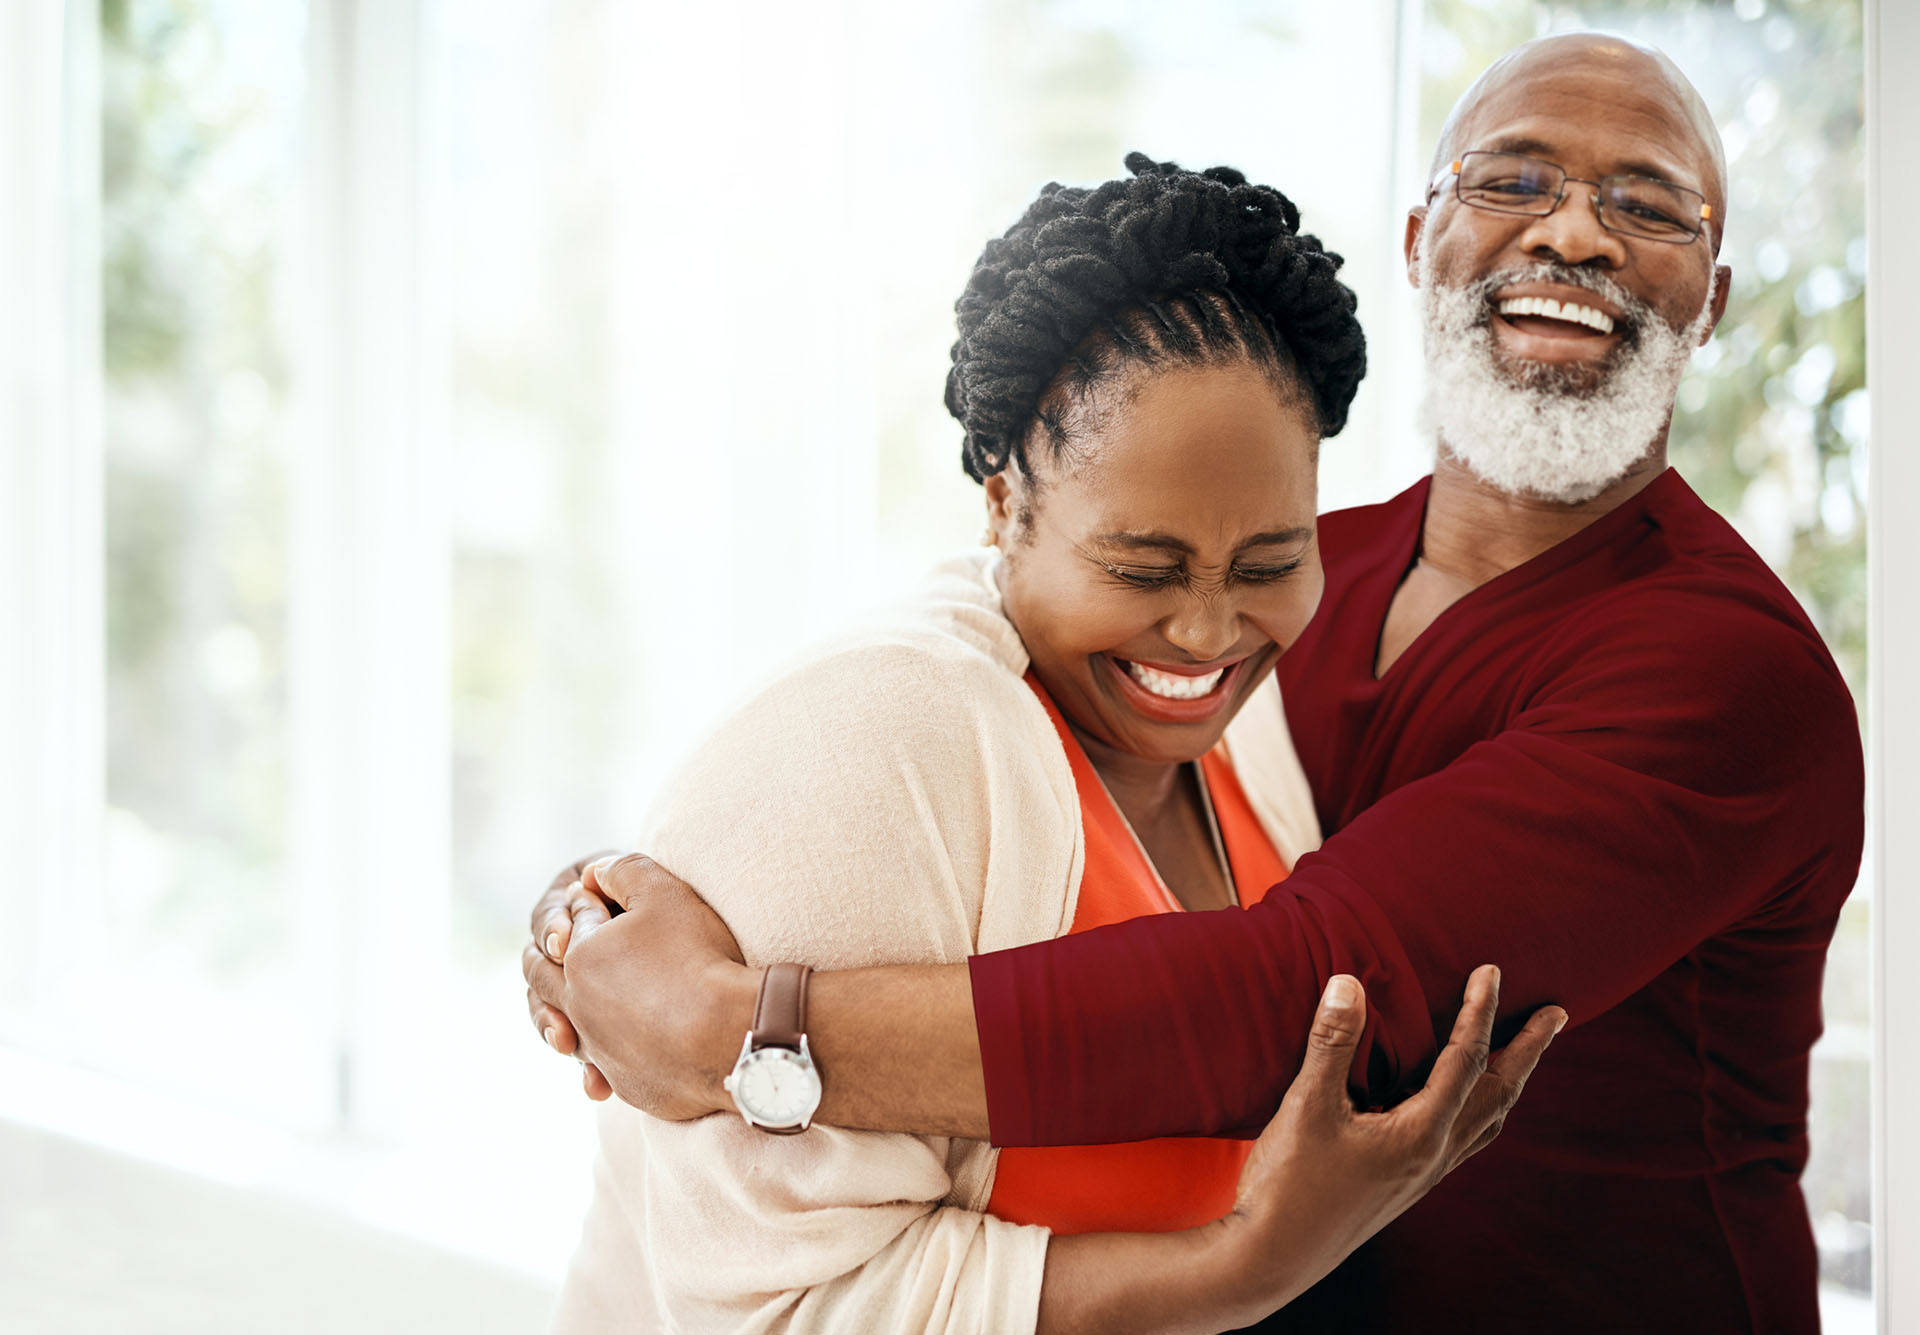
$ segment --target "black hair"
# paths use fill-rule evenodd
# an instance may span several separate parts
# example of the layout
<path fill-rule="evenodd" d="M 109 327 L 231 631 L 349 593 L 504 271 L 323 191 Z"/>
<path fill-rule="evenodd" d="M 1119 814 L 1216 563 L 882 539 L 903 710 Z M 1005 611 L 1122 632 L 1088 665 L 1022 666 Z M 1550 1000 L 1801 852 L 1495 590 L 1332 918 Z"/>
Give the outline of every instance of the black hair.
<path fill-rule="evenodd" d="M 1092 388 L 1132 365 L 1211 364 L 1242 358 L 1267 371 L 1286 392 L 1304 395 L 1323 436 L 1339 432 L 1366 364 L 1354 292 L 1335 278 L 1343 259 L 1299 231 L 1299 211 L 1285 195 L 1223 165 L 1195 173 L 1135 152 L 1124 159 L 1132 175 L 1090 189 L 1050 183 L 1005 235 L 986 244 L 956 305 L 959 331 L 946 384 L 946 407 L 964 428 L 963 466 L 979 482 L 1012 464 L 1028 474 L 1027 439 L 1038 422 L 1058 450 L 1068 442 L 1055 395 L 1080 404 Z"/>

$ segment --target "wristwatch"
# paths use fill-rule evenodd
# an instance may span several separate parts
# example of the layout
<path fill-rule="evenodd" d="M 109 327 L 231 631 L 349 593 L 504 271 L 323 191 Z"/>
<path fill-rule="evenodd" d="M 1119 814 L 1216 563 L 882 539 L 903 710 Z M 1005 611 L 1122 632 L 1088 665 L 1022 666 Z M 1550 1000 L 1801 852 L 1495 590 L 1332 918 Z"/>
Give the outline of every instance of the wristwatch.
<path fill-rule="evenodd" d="M 722 1082 L 747 1123 L 775 1134 L 796 1134 L 808 1128 L 821 1100 L 820 1074 L 810 1055 L 805 1029 L 807 986 L 812 970 L 807 966 L 781 962 L 767 967 L 758 995 L 752 1029 L 747 1034 L 732 1073 Z"/>

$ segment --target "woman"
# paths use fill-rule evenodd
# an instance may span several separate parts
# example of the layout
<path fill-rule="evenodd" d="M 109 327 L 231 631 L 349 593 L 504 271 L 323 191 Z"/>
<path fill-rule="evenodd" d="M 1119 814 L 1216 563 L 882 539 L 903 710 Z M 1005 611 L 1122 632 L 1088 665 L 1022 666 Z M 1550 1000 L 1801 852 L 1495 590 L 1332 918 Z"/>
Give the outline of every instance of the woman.
<path fill-rule="evenodd" d="M 986 490 L 989 550 L 945 564 L 913 605 L 804 657 L 725 722 L 669 783 L 643 844 L 676 873 L 706 888 L 751 962 L 798 961 L 820 967 L 953 959 L 1146 913 L 1223 909 L 1255 900 L 1318 838 L 1303 777 L 1291 762 L 1277 697 L 1243 712 L 1319 602 L 1315 469 L 1319 439 L 1340 429 L 1365 362 L 1352 296 L 1287 199 L 1225 167 L 1193 174 L 1132 154 L 1132 176 L 1089 191 L 1049 186 L 1008 234 L 986 246 L 963 296 L 946 403 L 965 428 L 964 467 Z M 1498 1122 L 1463 1109 L 1490 1016 L 1492 979 L 1477 974 L 1456 1037 L 1424 1095 L 1362 1128 L 1346 1104 L 1340 1044 L 1325 1044 L 1256 1148 L 1227 1140 L 1000 1152 L 976 1142 L 816 1128 L 775 1137 L 730 1117 L 664 1124 L 613 1103 L 603 1114 L 595 1200 L 555 1323 L 563 1331 L 634 1325 L 658 1311 L 673 1328 L 774 1330 L 1220 1330 L 1278 1308 L 1419 1195 Z M 1552 1027 L 1542 1015 L 1517 1047 L 1530 1068 Z M 1324 1012 L 1329 1028 L 1357 1030 L 1353 1005 Z"/>

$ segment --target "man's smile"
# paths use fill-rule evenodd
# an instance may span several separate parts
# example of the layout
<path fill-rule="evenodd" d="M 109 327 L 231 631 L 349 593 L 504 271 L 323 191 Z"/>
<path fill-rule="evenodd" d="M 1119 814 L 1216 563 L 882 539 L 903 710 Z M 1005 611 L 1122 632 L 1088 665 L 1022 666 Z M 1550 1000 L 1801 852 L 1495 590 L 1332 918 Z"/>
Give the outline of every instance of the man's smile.
<path fill-rule="evenodd" d="M 1529 327 L 1536 321 L 1542 325 L 1542 332 L 1554 332 L 1555 327 L 1565 324 L 1575 324 L 1605 335 L 1613 332 L 1614 322 L 1607 314 L 1593 307 L 1569 301 L 1564 304 L 1550 297 L 1516 297 L 1501 301 L 1497 307 L 1499 314 L 1522 327 Z"/>
<path fill-rule="evenodd" d="M 1492 294 L 1494 335 L 1508 356 L 1525 361 L 1564 363 L 1594 359 L 1610 353 L 1619 340 L 1624 315 L 1614 304 L 1592 292 L 1560 284 L 1525 283 L 1503 288 Z"/>

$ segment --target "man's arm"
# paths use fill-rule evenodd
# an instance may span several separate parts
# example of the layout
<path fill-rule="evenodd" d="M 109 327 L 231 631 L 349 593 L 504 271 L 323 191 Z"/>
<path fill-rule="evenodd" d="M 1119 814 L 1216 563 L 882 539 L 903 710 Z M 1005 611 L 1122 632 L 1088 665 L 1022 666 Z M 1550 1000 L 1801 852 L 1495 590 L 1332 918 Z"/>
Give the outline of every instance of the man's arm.
<path fill-rule="evenodd" d="M 692 1288 L 669 1302 L 693 1312 L 734 1289 L 777 1308 L 794 1330 L 841 1329 L 854 1314 L 870 1318 L 882 1292 L 895 1300 L 934 1271 L 955 1318 L 997 1301 L 1006 1309 L 989 1316 L 995 1328 L 1023 1325 L 1037 1296 L 1037 1331 L 1044 1335 L 1083 1331 L 1203 1332 L 1248 1325 L 1289 1302 L 1496 1136 L 1565 1015 L 1554 1007 L 1543 1010 L 1499 1053 L 1488 1052 L 1499 989 L 1498 971 L 1475 970 L 1449 1039 L 1425 1088 L 1389 1113 L 1358 1113 L 1348 1099 L 1346 1081 L 1366 1018 L 1366 997 L 1352 979 L 1336 979 L 1320 1000 L 1301 1069 L 1249 1157 L 1231 1214 L 1208 1225 L 1165 1234 L 1086 1234 L 1060 1238 L 986 1219 L 994 1239 L 974 1239 L 982 1217 L 949 1207 L 921 1215 L 909 1203 L 886 1196 L 875 1220 L 848 1206 L 871 1195 L 874 1183 L 852 1172 L 859 1193 L 836 1207 L 835 1237 L 878 1227 L 879 1249 L 850 1270 L 803 1278 L 791 1258 L 819 1245 L 819 1193 L 836 1179 L 816 1168 L 785 1181 L 776 1167 L 784 1157 L 843 1153 L 865 1165 L 869 1177 L 889 1146 L 880 1138 L 814 1140 L 768 1138 L 724 1117 L 653 1128 L 650 1158 L 668 1209 L 679 1211 L 660 1260 L 665 1278 L 699 1276 Z M 573 961 L 564 969 L 529 951 L 529 985 L 580 1016 L 583 1050 L 601 1056 L 593 1019 L 621 1015 L 601 990 L 622 977 L 621 938 L 647 935 L 639 916 L 606 922 L 590 915 L 577 926 Z M 725 1234 L 742 1255 L 731 1263 L 700 1252 L 701 1239 Z M 1045 1253 L 1038 1294 L 1017 1253 L 1037 1241 Z M 796 1291 L 768 1293 L 767 1251 L 782 1255 L 780 1274 Z M 729 1153 L 685 1153 L 688 1138 L 734 1142 Z M 929 1231 L 946 1227 L 961 1238 L 961 1248 L 930 1246 Z M 711 1176 L 732 1169 L 740 1178 L 724 1191 L 711 1190 Z M 741 1217 L 739 1203 L 767 1190 L 773 1191 Z M 615 889 L 625 880 L 617 865 L 601 878 Z M 906 1228 L 893 1235 L 888 1221 L 905 1210 Z M 789 1215 L 798 1229 L 790 1238 L 779 1232 Z M 680 1265 L 672 1247 L 696 1248 Z M 676 1184 L 675 1171 L 691 1168 L 693 1180 Z"/>
<path fill-rule="evenodd" d="M 1860 848 L 1862 780 L 1857 728 L 1844 691 L 1799 636 L 1720 635 L 1704 625 L 1676 670 L 1657 655 L 1596 654 L 1539 695 L 1509 729 L 1435 774 L 1395 791 L 1308 857 L 1260 904 L 1244 912 L 1157 916 L 972 959 L 969 967 L 869 969 L 814 977 L 812 1039 L 828 1077 L 821 1120 L 848 1126 L 992 1136 L 998 1144 L 1093 1143 L 1179 1134 L 1251 1133 L 1271 1110 L 1300 1059 L 1315 997 L 1334 972 L 1359 976 L 1373 1002 L 1358 1064 L 1373 1099 L 1390 1098 L 1432 1060 L 1457 981 L 1483 959 L 1506 970 L 1500 1033 L 1549 1000 L 1585 1020 L 1619 1003 L 1705 940 L 1744 921 L 1797 944 L 1793 968 L 1819 970 L 1823 926 L 1850 887 Z M 647 1021 L 669 1003 L 638 1007 L 610 1079 L 654 1112 L 648 1089 L 674 1088 L 684 1116 L 726 1106 L 718 1085 L 750 1021 L 756 974 L 720 968 L 671 931 L 636 941 L 632 987 L 681 1007 L 679 1025 Z M 695 904 L 687 887 L 652 869 L 624 890 L 644 913 Z"/>
<path fill-rule="evenodd" d="M 596 956 L 594 1009 L 600 1018 L 590 1069 L 608 1082 L 594 1097 L 612 1093 L 653 1115 L 679 1121 L 733 1108 L 722 1084 L 751 1025 L 762 972 L 744 965 L 723 923 L 687 884 L 641 854 L 585 868 L 583 888 L 548 894 L 534 912 L 535 940 L 526 950 L 529 1001 L 537 1026 L 563 1053 L 575 1053 L 577 1041 L 565 1010 L 583 1003 L 562 993 L 557 972 L 539 972 L 546 954 L 536 947 L 570 911 L 595 924 L 605 916 L 592 907 L 603 894 L 629 922 Z M 816 1122 L 856 1129 L 989 1138 L 989 1098 L 980 1038 L 983 1029 L 1025 1035 L 1018 1007 L 981 1018 L 974 1012 L 982 978 L 1011 962 L 1050 970 L 1060 945 L 1116 932 L 1105 928 L 950 965 L 904 965 L 812 973 L 809 988 L 809 1044 L 826 1077 Z M 1191 1115 L 1232 1127 L 1205 1093 L 1213 1078 L 1194 1074 L 1191 1085 L 1174 1076 Z M 1272 1061 L 1269 1114 L 1299 1063 L 1308 1026 L 1302 1021 L 1296 1041 Z M 1118 926 L 1126 928 L 1233 919 L 1228 942 L 1247 931 L 1241 913 L 1231 911 L 1201 915 L 1161 915 Z M 1032 1104 L 1014 1070 L 1001 1092 L 1003 1120 L 1030 1118 Z M 1361 979 L 1370 992 L 1402 991 L 1392 974 L 1369 962 Z M 1382 1041 L 1372 1007 L 1360 1051 L 1369 1052 Z M 1076 959 L 1063 967 L 1105 973 L 1106 963 Z M 1230 946 L 1231 958 L 1208 975 L 1230 976 L 1240 951 Z M 1035 1023 L 1035 1038 L 1046 1042 L 1046 1025 Z M 1157 932 L 1148 936 L 1148 949 L 1158 949 Z M 1268 898 L 1295 885 L 1298 873 Z M 1516 1020 L 1544 1004 L 1535 1000 Z M 1189 953 L 1213 947 L 1189 943 Z M 1045 1048 L 1033 1060 L 1045 1066 Z M 1017 1039 L 1005 1051 L 1023 1050 Z"/>
<path fill-rule="evenodd" d="M 1391 792 L 1299 863 L 1288 880 L 1246 913 L 1179 915 L 1129 923 L 972 960 L 974 999 L 993 1137 L 997 1144 L 1085 1143 L 1180 1134 L 1245 1134 L 1271 1105 L 1297 1057 L 1318 979 L 1337 971 L 1359 976 L 1375 1003 L 1359 1061 L 1372 1102 L 1393 1098 L 1432 1060 L 1451 979 L 1485 959 L 1504 969 L 1502 1027 L 1549 1000 L 1584 1022 L 1616 1006 L 1711 940 L 1716 1006 L 1745 1015 L 1722 1031 L 1766 1029 L 1770 1063 L 1810 1047 L 1818 1032 L 1819 980 L 1834 917 L 1853 883 L 1861 848 L 1863 771 L 1852 703 L 1817 644 L 1783 623 L 1760 620 L 1733 599 L 1689 598 L 1683 616 L 1648 617 L 1645 602 L 1609 624 L 1592 624 L 1504 731 L 1434 773 Z"/>

